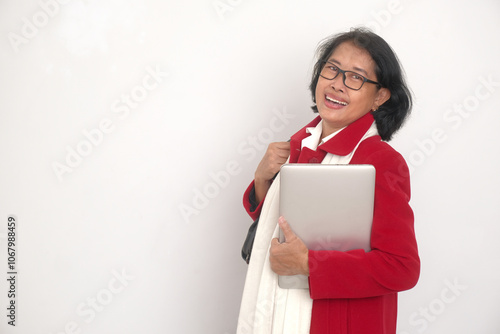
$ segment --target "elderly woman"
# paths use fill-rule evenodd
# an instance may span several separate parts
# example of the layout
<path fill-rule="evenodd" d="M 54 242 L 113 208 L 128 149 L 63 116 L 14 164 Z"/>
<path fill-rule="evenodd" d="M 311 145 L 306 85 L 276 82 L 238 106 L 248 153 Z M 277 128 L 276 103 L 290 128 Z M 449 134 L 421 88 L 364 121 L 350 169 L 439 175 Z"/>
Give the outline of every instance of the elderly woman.
<path fill-rule="evenodd" d="M 237 334 L 301 333 L 322 334 L 334 333 L 365 334 L 395 334 L 397 318 L 397 292 L 412 288 L 419 278 L 420 264 L 413 224 L 413 212 L 409 205 L 410 195 L 409 171 L 403 157 L 386 143 L 402 125 L 411 108 L 411 95 L 405 83 L 398 59 L 388 44 L 378 35 L 363 29 L 354 29 L 349 32 L 336 35 L 320 45 L 310 85 L 314 105 L 312 109 L 320 115 L 291 137 L 290 142 L 271 143 L 255 172 L 255 178 L 244 194 L 244 206 L 253 219 L 260 217 L 242 299 Z M 376 170 L 375 204 L 369 252 L 360 249 L 343 252 L 332 250 L 309 250 L 290 228 L 285 217 L 278 217 L 279 190 L 279 169 L 286 161 L 293 163 L 372 164 Z M 278 275 L 291 275 L 302 274 L 309 276 L 309 289 L 281 289 L 277 282 Z M 280 244 L 277 238 L 281 227 L 287 240 Z"/>

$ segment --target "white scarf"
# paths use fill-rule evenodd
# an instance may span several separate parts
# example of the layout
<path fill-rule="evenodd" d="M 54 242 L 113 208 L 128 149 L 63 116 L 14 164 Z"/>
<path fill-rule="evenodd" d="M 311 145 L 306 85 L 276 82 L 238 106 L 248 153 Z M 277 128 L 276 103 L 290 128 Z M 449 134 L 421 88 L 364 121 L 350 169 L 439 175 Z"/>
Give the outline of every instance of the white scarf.
<path fill-rule="evenodd" d="M 279 236 L 279 228 L 277 224 L 279 216 L 279 193 L 280 175 L 278 174 L 267 193 L 261 212 L 245 283 L 238 321 L 237 334 L 304 334 L 309 333 L 311 320 L 312 302 L 308 289 L 283 289 L 278 286 L 278 275 L 271 270 L 269 262 L 269 252 L 271 240 Z M 357 148 L 364 139 L 378 134 L 376 126 L 374 122 L 350 154 L 346 156 L 340 156 L 328 153 L 322 161 L 321 164 L 348 164 Z M 302 145 L 314 149 L 318 142 L 319 138 L 314 141 L 309 140 L 312 144 Z M 316 130 L 321 129 L 321 122 L 311 131 L 312 135 L 304 140 L 315 136 Z"/>

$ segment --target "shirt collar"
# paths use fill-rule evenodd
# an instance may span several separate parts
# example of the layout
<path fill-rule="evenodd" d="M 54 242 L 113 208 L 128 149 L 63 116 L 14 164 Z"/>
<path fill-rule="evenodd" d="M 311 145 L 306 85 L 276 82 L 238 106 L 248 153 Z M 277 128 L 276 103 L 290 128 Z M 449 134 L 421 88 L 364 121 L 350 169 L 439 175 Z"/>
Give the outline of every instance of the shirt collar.
<path fill-rule="evenodd" d="M 325 138 L 318 147 L 319 148 L 329 153 L 342 156 L 347 155 L 354 150 L 354 149 L 363 136 L 373 123 L 374 119 L 372 113 L 369 112 L 365 115 L 344 128 Z M 318 130 L 308 130 L 308 128 L 318 129 L 317 127 L 321 121 L 321 117 L 317 116 L 316 118 L 291 137 L 291 155 L 290 160 L 293 161 L 293 158 L 299 154 L 302 146 L 302 140 L 311 136 L 312 133 Z M 315 140 L 319 141 L 319 137 Z"/>

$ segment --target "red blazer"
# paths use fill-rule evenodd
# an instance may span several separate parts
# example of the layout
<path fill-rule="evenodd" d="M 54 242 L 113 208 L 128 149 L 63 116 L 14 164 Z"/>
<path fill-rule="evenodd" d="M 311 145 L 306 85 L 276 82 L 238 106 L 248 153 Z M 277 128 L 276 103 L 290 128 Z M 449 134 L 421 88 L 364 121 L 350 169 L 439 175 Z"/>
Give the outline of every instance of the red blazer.
<path fill-rule="evenodd" d="M 337 251 L 309 251 L 309 270 L 310 296 L 313 300 L 312 316 L 310 334 L 395 334 L 397 317 L 397 292 L 412 288 L 418 282 L 420 263 L 413 225 L 414 220 L 412 210 L 409 205 L 410 195 L 409 170 L 402 156 L 377 135 L 364 140 L 358 147 L 350 163 L 355 164 L 372 164 L 376 170 L 376 180 L 374 214 L 371 238 L 371 251 L 355 250 L 345 252 Z M 339 155 L 349 154 L 373 122 L 373 117 L 369 112 L 317 149 Z M 301 140 L 309 135 L 304 128 L 314 126 L 320 121 L 319 117 L 291 137 L 290 162 L 311 162 L 318 161 L 313 157 L 308 161 L 305 153 L 301 155 Z M 263 200 L 256 208 L 252 207 L 250 196 L 253 186 L 253 181 L 244 194 L 243 204 L 250 216 L 255 219 L 259 216 Z"/>

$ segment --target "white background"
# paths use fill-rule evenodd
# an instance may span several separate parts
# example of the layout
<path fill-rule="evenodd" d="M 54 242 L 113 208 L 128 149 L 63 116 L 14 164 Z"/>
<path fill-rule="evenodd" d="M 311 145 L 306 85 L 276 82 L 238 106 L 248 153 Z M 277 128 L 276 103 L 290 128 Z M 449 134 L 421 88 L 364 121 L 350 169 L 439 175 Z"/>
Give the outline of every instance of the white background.
<path fill-rule="evenodd" d="M 251 221 L 241 206 L 242 196 L 269 140 L 285 140 L 313 118 L 308 87 L 316 45 L 324 38 L 354 26 L 367 25 L 389 42 L 402 62 L 416 99 L 412 117 L 391 143 L 406 158 L 412 170 L 412 203 L 422 263 L 421 279 L 414 289 L 400 294 L 398 333 L 500 333 L 500 287 L 500 195 L 499 156 L 500 94 L 500 4 L 497 0 L 307 1 L 221 0 L 165 1 L 155 0 L 133 1 L 62 0 L 28 1 L 0 0 L 0 266 L 7 274 L 7 217 L 14 214 L 18 218 L 17 247 L 16 327 L 7 325 L 8 286 L 5 278 L 0 281 L 0 333 L 193 333 L 234 334 L 246 269 L 239 250 Z"/>

